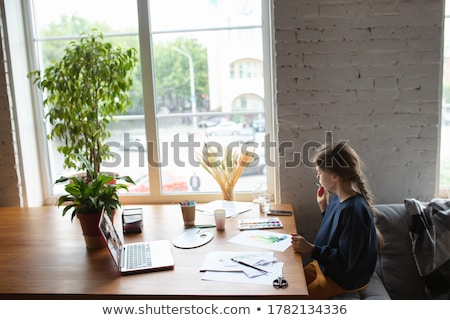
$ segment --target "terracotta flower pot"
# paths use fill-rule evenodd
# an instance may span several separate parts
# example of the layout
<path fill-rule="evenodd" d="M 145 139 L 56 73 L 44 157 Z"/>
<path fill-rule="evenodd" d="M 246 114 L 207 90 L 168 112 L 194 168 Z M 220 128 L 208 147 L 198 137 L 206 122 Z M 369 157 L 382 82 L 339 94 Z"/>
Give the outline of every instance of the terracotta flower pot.
<path fill-rule="evenodd" d="M 101 213 L 97 213 L 83 214 L 78 213 L 77 216 L 80 221 L 85 242 L 87 249 L 95 249 L 104 248 L 105 244 L 98 227 L 99 222 Z"/>

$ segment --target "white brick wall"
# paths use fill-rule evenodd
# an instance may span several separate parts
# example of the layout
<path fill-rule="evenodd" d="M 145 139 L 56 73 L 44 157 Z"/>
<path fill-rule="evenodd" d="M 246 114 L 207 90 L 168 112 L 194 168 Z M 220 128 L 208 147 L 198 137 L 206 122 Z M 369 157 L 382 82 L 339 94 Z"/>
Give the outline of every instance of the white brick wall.
<path fill-rule="evenodd" d="M 296 148 L 289 153 L 301 151 L 304 144 L 309 140 L 325 142 L 325 131 L 332 131 L 334 141 L 347 140 L 360 154 L 364 160 L 369 181 L 378 203 L 401 202 L 406 197 L 414 197 L 424 200 L 433 198 L 435 191 L 438 145 L 438 118 L 440 95 L 441 41 L 443 13 L 443 0 L 420 1 L 366 0 L 274 0 L 276 56 L 277 102 L 280 127 L 279 141 L 293 141 Z M 287 168 L 280 166 L 281 201 L 293 203 L 299 217 L 299 229 L 313 239 L 320 219 L 315 198 L 315 170 L 303 166 Z"/>
<path fill-rule="evenodd" d="M 16 156 L 13 145 L 13 130 L 8 95 L 8 91 L 2 43 L 0 40 L 0 125 L 0 207 L 11 206 L 19 206 L 21 202 L 19 189 L 19 181 L 16 169 Z"/>

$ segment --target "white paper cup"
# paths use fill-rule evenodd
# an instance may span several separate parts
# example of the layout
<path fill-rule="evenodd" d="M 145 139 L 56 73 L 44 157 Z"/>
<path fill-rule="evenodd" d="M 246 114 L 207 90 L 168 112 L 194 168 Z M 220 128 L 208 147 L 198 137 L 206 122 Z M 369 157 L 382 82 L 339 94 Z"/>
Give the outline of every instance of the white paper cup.
<path fill-rule="evenodd" d="M 224 230 L 225 228 L 226 210 L 224 209 L 216 209 L 215 211 L 214 209 L 214 213 L 216 228 L 218 230 Z"/>

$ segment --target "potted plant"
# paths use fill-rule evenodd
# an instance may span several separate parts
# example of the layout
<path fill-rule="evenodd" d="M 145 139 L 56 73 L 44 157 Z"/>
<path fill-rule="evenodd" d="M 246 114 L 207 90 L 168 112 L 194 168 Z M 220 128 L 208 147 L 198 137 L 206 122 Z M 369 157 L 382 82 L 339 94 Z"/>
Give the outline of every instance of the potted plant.
<path fill-rule="evenodd" d="M 40 70 L 32 71 L 28 75 L 33 81 L 44 93 L 43 103 L 47 108 L 46 118 L 52 127 L 48 138 L 62 143 L 56 149 L 64 155 L 64 167 L 78 170 L 86 170 L 85 163 L 79 161 L 78 155 L 82 155 L 91 164 L 95 176 L 99 174 L 101 162 L 110 156 L 108 145 L 103 142 L 111 135 L 107 127 L 117 114 L 124 114 L 132 104 L 129 92 L 133 82 L 133 76 L 132 72 L 137 62 L 137 50 L 133 48 L 125 50 L 120 47 L 115 47 L 109 42 L 105 41 L 102 33 L 94 30 L 90 35 L 82 34 L 78 41 L 70 41 L 64 55 L 60 60 L 53 61 L 51 65 L 45 69 L 42 75 Z"/>
<path fill-rule="evenodd" d="M 95 248 L 104 247 L 104 243 L 98 228 L 99 219 L 103 209 L 112 217 L 116 209 L 121 206 L 118 191 L 122 189 L 128 190 L 127 184 L 123 183 L 117 183 L 116 181 L 122 180 L 130 184 L 134 184 L 134 181 L 128 176 L 114 177 L 103 172 L 95 173 L 91 165 L 83 156 L 79 155 L 80 161 L 84 164 L 88 171 L 86 176 L 61 177 L 54 183 L 61 183 L 68 182 L 65 186 L 66 194 L 59 196 L 57 203 L 58 207 L 65 205 L 62 214 L 64 216 L 71 211 L 71 222 L 76 215 L 80 221 L 86 245 L 89 248 Z"/>

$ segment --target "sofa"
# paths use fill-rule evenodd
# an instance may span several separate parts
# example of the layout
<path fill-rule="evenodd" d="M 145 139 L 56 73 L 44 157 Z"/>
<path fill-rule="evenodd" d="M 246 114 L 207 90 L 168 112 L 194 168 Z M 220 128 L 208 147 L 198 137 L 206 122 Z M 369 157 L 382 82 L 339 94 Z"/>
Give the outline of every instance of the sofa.
<path fill-rule="evenodd" d="M 443 216 L 445 220 L 440 232 L 438 227 L 430 234 L 435 236 L 437 229 L 442 237 L 438 241 L 428 244 L 436 248 L 435 244 L 439 242 L 445 246 L 444 256 L 447 261 L 438 272 L 431 273 L 439 276 L 433 280 L 438 283 L 438 289 L 430 285 L 429 277 L 421 276 L 419 265 L 416 261 L 417 256 L 416 251 L 425 245 L 413 241 L 415 236 L 410 231 L 423 222 L 423 217 L 414 216 L 411 211 L 411 205 L 425 209 L 430 203 L 421 203 L 412 199 L 405 199 L 405 203 L 389 204 L 379 204 L 374 206 L 376 213 L 376 224 L 383 236 L 385 244 L 384 248 L 380 251 L 375 271 L 369 283 L 368 287 L 358 292 L 347 293 L 333 298 L 338 300 L 351 299 L 370 299 L 374 300 L 399 299 L 405 300 L 434 299 L 449 299 L 450 293 L 449 285 L 450 281 L 450 251 L 448 251 L 450 244 L 450 209 L 446 210 Z M 420 241 L 425 241 L 426 237 L 415 237 Z M 449 200 L 443 203 L 450 207 Z M 434 252 L 434 249 L 426 250 Z M 427 252 L 428 256 L 433 256 Z"/>

